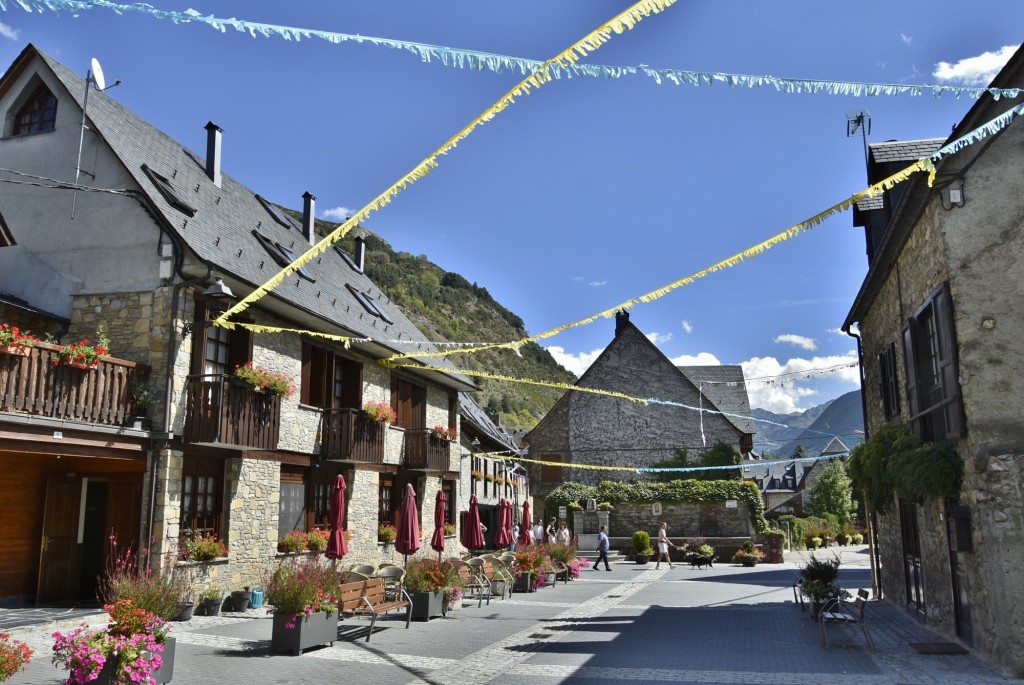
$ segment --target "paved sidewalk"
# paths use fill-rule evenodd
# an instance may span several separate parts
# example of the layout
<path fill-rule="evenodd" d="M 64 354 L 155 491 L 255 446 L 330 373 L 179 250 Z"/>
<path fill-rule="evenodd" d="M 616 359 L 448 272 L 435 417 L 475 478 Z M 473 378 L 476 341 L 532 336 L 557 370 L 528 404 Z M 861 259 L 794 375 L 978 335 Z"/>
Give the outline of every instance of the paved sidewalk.
<path fill-rule="evenodd" d="M 343 620 L 340 641 L 329 647 L 309 649 L 300 657 L 270 653 L 271 621 L 262 610 L 193 619 L 173 626 L 178 641 L 174 682 L 180 685 L 244 682 L 248 685 L 318 681 L 405 685 L 428 683 L 435 685 L 521 685 L 525 681 L 539 685 L 599 683 L 704 683 L 748 685 L 942 685 L 1020 683 L 973 656 L 920 656 L 909 647 L 910 642 L 944 641 L 894 607 L 882 602 L 868 603 L 869 629 L 877 649 L 868 649 L 859 630 L 840 627 L 829 635 L 837 646 L 824 648 L 819 627 L 793 602 L 792 585 L 801 558 L 794 555 L 784 564 L 746 568 L 718 563 L 714 569 L 694 570 L 687 565 L 655 571 L 653 565 L 615 564 L 611 573 L 584 570 L 581 580 L 477 607 L 475 600 L 442 618 L 404 628 L 404 616 L 379 619 L 370 643 L 364 642 L 368 620 Z M 63 683 L 65 673 L 49 664 L 52 625 L 15 629 L 14 636 L 27 640 L 37 653 L 29 669 L 8 681 L 14 685 Z M 840 580 L 848 589 L 869 586 L 865 554 L 844 549 Z"/>

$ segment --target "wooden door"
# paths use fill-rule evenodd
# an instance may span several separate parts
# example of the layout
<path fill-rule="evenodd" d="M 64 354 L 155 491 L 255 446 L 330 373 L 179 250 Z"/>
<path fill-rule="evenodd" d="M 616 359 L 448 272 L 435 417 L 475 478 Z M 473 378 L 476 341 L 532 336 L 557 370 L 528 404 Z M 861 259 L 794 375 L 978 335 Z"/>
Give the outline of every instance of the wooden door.
<path fill-rule="evenodd" d="M 82 480 L 78 477 L 63 475 L 55 475 L 48 478 L 45 502 L 36 600 L 37 604 L 69 599 L 76 591 L 78 552 L 78 534 Z"/>

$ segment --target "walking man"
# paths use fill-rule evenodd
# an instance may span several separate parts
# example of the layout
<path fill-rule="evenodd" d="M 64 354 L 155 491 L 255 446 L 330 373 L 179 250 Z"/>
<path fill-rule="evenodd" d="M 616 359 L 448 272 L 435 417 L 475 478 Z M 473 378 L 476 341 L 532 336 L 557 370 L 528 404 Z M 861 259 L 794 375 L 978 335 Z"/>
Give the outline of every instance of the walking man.
<path fill-rule="evenodd" d="M 662 522 L 659 531 L 657 544 L 658 546 L 658 554 L 656 566 L 656 570 L 660 568 L 660 564 L 663 559 L 669 564 L 669 568 L 673 568 L 669 553 L 669 547 L 675 549 L 678 547 L 667 538 L 667 522 Z"/>
<path fill-rule="evenodd" d="M 600 569 L 598 567 L 602 560 L 604 561 L 606 571 L 611 571 L 607 555 L 610 547 L 610 542 L 606 532 L 606 526 L 601 526 L 598 535 L 598 548 L 599 556 L 594 565 L 594 570 L 596 571 Z"/>

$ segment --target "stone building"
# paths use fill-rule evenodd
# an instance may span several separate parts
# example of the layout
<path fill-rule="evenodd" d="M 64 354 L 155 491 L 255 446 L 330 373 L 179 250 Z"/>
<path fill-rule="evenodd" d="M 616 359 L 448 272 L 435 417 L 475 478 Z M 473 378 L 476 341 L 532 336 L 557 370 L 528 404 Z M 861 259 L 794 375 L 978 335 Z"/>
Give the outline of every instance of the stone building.
<path fill-rule="evenodd" d="M 951 441 L 964 463 L 962 487 L 956 497 L 919 503 L 898 498 L 875 517 L 876 577 L 884 598 L 914 614 L 934 628 L 1019 672 L 1024 672 L 1024 521 L 1021 428 L 1024 417 L 1016 382 L 1024 368 L 1024 317 L 1019 302 L 1024 280 L 1024 177 L 1019 173 L 1024 154 L 1024 125 L 1017 118 L 937 163 L 934 187 L 923 173 L 886 193 L 876 205 L 860 209 L 857 223 L 866 227 L 870 267 L 843 328 L 860 327 L 863 381 L 868 435 L 891 421 L 905 421 L 925 444 Z M 986 94 L 974 104 L 946 142 L 952 142 L 1020 104 Z M 1024 52 L 1018 51 L 990 85 L 1000 88 L 1024 87 Z M 898 142 L 871 146 L 869 178 L 877 182 Z M 933 140 L 915 155 L 926 156 L 937 146 Z"/>
<path fill-rule="evenodd" d="M 531 470 L 531 492 L 539 507 L 548 493 L 566 480 L 595 485 L 604 480 L 636 479 L 636 472 L 607 470 L 578 469 L 550 464 L 551 462 L 622 467 L 648 467 L 657 462 L 674 458 L 676 448 L 686 449 L 691 460 L 721 441 L 742 455 L 751 452 L 755 430 L 741 367 L 735 366 L 705 367 L 677 367 L 634 325 L 624 311 L 616 315 L 615 337 L 577 382 L 576 386 L 612 391 L 639 398 L 656 398 L 663 403 L 642 404 L 624 399 L 585 392 L 568 391 L 526 437 L 531 458 L 549 463 Z"/>
<path fill-rule="evenodd" d="M 61 361 L 62 345 L 40 343 L 24 357 L 0 352 L 0 469 L 7 475 L 0 487 L 0 533 L 6 545 L 0 570 L 0 603 L 94 598 L 96 577 L 108 560 L 107 536 L 150 548 L 152 562 L 175 554 L 186 535 L 215 534 L 227 544 L 227 556 L 197 568 L 199 587 L 215 583 L 226 591 L 257 583 L 276 556 L 282 534 L 326 525 L 330 487 L 338 473 L 346 478 L 351 561 L 389 559 L 394 551 L 378 542 L 378 524 L 396 522 L 405 484 L 414 484 L 425 529 L 432 525 L 436 491 L 446 490 L 446 520 L 458 524 L 461 467 L 469 470 L 456 445 L 431 427 L 460 428 L 459 393 L 476 387 L 457 372 L 419 372 L 388 368 L 375 362 L 396 352 L 435 349 L 364 273 L 362 240 L 352 255 L 330 247 L 241 314 L 233 330 L 210 323 L 232 300 L 252 292 L 314 243 L 315 198 L 306 192 L 302 222 L 222 171 L 221 128 L 206 124 L 205 157 L 174 141 L 95 88 L 88 91 L 85 129 L 82 110 L 89 83 L 30 44 L 0 79 L 2 179 L 29 183 L 0 183 L 0 321 L 54 335 L 61 344 L 109 337 L 109 355 L 84 370 Z M 233 370 L 250 362 L 292 380 L 294 393 L 261 393 L 236 378 Z M 361 409 L 369 400 L 390 404 L 398 418 L 391 424 L 372 421 Z M 80 136 L 82 188 L 72 191 Z M 306 330 L 353 338 L 350 344 L 297 332 Z"/>

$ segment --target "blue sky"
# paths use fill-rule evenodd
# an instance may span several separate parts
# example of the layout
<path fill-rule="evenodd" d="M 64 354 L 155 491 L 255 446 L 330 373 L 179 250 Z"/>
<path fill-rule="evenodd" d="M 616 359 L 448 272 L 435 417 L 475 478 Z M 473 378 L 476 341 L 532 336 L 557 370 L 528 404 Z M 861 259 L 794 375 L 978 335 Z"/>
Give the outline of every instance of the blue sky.
<path fill-rule="evenodd" d="M 945 95 L 863 97 L 779 93 L 772 89 L 660 85 L 646 76 L 560 79 L 523 98 L 460 144 L 437 168 L 364 223 L 398 249 L 421 255 L 484 286 L 535 334 L 585 317 L 685 276 L 763 240 L 861 189 L 866 184 L 862 140 L 846 136 L 846 111 L 870 110 L 873 140 L 945 137 L 974 101 Z M 10 1 L 0 16 L 0 62 L 7 66 L 29 41 L 84 75 L 93 56 L 101 61 L 108 81 L 124 81 L 108 94 L 194 151 L 205 150 L 204 124 L 211 119 L 224 129 L 224 171 L 280 204 L 300 209 L 304 190 L 316 195 L 321 216 L 339 221 L 384 190 L 521 80 L 519 73 L 464 70 L 422 61 L 410 52 L 363 44 L 261 37 L 96 8 L 79 14 L 26 13 Z M 902 0 L 875 11 L 858 4 L 814 1 L 682 0 L 601 47 L 587 62 L 840 81 L 987 85 L 987 77 L 1022 39 L 1024 3 Z M 631 310 L 631 320 L 679 364 L 743 363 L 753 405 L 781 412 L 804 409 L 857 388 L 853 340 L 838 331 L 866 272 L 863 236 L 848 212 L 757 257 Z M 536 59 L 551 57 L 631 3 L 611 0 L 517 0 L 513 2 L 376 0 L 371 3 L 151 0 L 153 7 L 282 25 L 396 39 Z M 564 365 L 578 374 L 613 337 L 614 321 L 602 320 L 544 342 Z"/>

